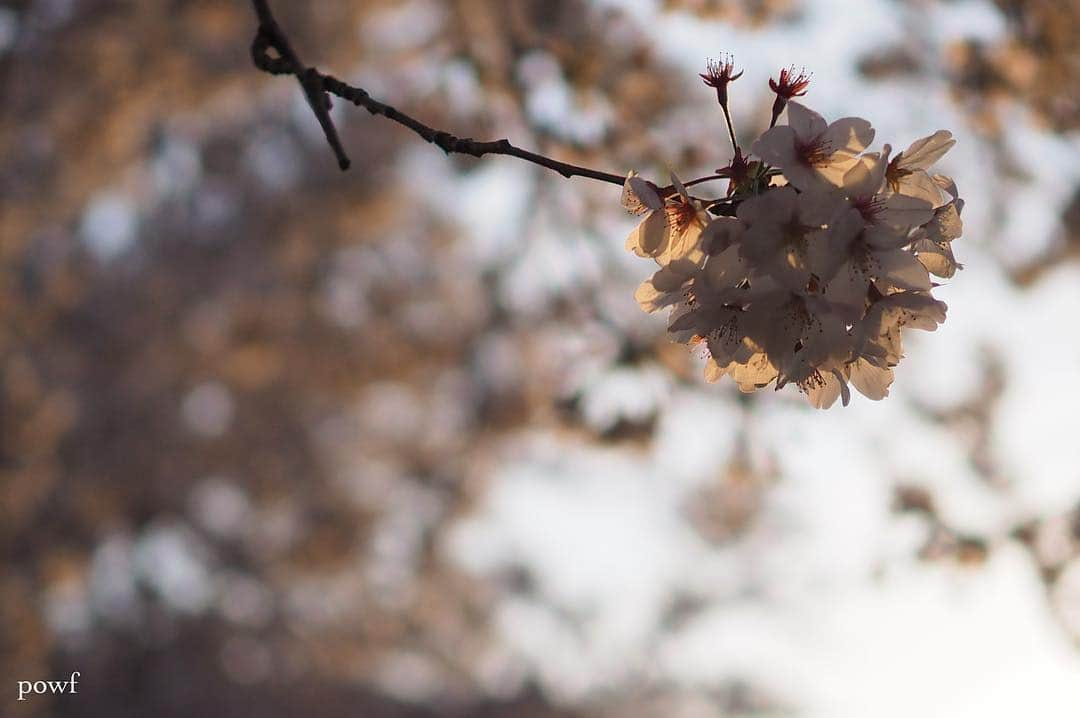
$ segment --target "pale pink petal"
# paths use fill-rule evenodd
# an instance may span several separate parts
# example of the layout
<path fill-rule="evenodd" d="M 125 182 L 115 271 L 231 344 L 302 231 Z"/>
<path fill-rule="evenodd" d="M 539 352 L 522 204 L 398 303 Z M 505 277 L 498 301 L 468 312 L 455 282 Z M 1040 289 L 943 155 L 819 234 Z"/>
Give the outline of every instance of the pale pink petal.
<path fill-rule="evenodd" d="M 809 403 L 817 409 L 829 409 L 841 395 L 843 382 L 831 373 L 825 374 L 820 373 L 812 381 L 805 383 L 804 388 Z"/>
<path fill-rule="evenodd" d="M 797 163 L 798 159 L 795 153 L 795 146 L 796 138 L 795 131 L 790 127 L 781 125 L 771 128 L 761 135 L 753 144 L 751 148 L 752 153 L 762 159 L 768 164 L 782 168 L 787 168 Z"/>
<path fill-rule="evenodd" d="M 666 246 L 660 251 L 653 255 L 658 264 L 664 266 L 678 260 L 688 260 L 700 267 L 705 260 L 706 256 L 701 244 L 702 224 L 695 220 L 684 231 L 679 231 L 669 228 Z"/>
<path fill-rule="evenodd" d="M 884 183 L 885 171 L 887 167 L 887 161 L 878 153 L 870 153 L 860 156 L 855 163 L 843 174 L 842 185 L 843 189 L 848 196 L 854 198 L 862 198 L 871 197 L 879 191 Z"/>
<path fill-rule="evenodd" d="M 858 154 L 871 144 L 876 133 L 869 122 L 864 119 L 856 117 L 844 117 L 830 124 L 824 135 L 829 147 L 835 152 L 841 152 L 852 155 Z"/>
<path fill-rule="evenodd" d="M 932 179 L 939 187 L 950 194 L 953 198 L 957 198 L 959 196 L 957 186 L 952 178 L 941 174 L 935 174 Z"/>
<path fill-rule="evenodd" d="M 763 193 L 743 201 L 736 211 L 738 219 L 745 224 L 752 226 L 759 223 L 767 223 L 775 225 L 789 221 L 794 215 L 798 208 L 799 196 L 794 188 L 787 186 L 768 189 Z"/>
<path fill-rule="evenodd" d="M 937 207 L 943 204 L 944 200 L 942 190 L 924 170 L 915 170 L 911 174 L 903 176 L 897 183 L 897 193 L 923 201 L 933 207 Z"/>
<path fill-rule="evenodd" d="M 915 141 L 907 149 L 902 152 L 898 166 L 907 169 L 927 169 L 956 144 L 956 140 L 952 138 L 951 132 L 944 130 L 939 130 L 933 134 Z"/>
<path fill-rule="evenodd" d="M 652 313 L 675 303 L 681 299 L 680 293 L 674 292 L 666 292 L 659 289 L 653 284 L 653 279 L 651 278 L 639 285 L 634 296 L 643 310 L 648 313 Z"/>
<path fill-rule="evenodd" d="M 938 277 L 951 278 L 961 266 L 956 260 L 950 244 L 946 242 L 938 243 L 924 238 L 917 241 L 914 246 L 917 253 L 917 258 L 927 269 L 931 273 Z"/>
<path fill-rule="evenodd" d="M 707 382 L 712 383 L 716 382 L 726 374 L 726 365 L 722 367 L 710 356 L 707 360 L 704 371 L 704 377 Z"/>
<path fill-rule="evenodd" d="M 823 117 L 814 111 L 795 101 L 788 101 L 787 106 L 787 115 L 788 125 L 802 142 L 811 141 L 819 137 L 826 131 L 828 126 Z"/>
<path fill-rule="evenodd" d="M 921 226 L 931 219 L 933 215 L 933 205 L 924 200 L 898 194 L 894 194 L 887 197 L 884 202 L 884 209 L 875 215 L 875 221 L 905 232 L 914 227 Z"/>
<path fill-rule="evenodd" d="M 910 244 L 913 240 L 908 231 L 903 231 L 884 224 L 875 224 L 866 227 L 861 236 L 865 244 L 873 249 L 878 250 L 898 249 Z"/>
<path fill-rule="evenodd" d="M 708 254 L 717 255 L 738 242 L 744 229 L 744 225 L 737 219 L 733 217 L 717 217 L 709 222 L 702 231 L 701 242 L 702 249 Z"/>
<path fill-rule="evenodd" d="M 749 271 L 748 265 L 741 255 L 739 246 L 732 246 L 719 254 L 708 258 L 704 268 L 704 280 L 707 288 L 713 291 L 719 291 L 734 287 L 746 279 Z"/>
<path fill-rule="evenodd" d="M 861 394 L 873 400 L 880 400 L 888 396 L 890 386 L 893 380 L 893 373 L 891 369 L 877 366 L 861 358 L 849 366 L 849 376 L 851 382 Z"/>
<path fill-rule="evenodd" d="M 673 171 L 669 172 L 672 184 L 676 189 L 679 194 L 684 198 L 689 199 L 689 196 L 685 187 Z"/>
<path fill-rule="evenodd" d="M 936 210 L 933 217 L 924 227 L 928 238 L 936 242 L 949 242 L 961 236 L 963 231 L 963 224 L 960 214 L 963 207 L 963 200 L 955 200 Z"/>
<path fill-rule="evenodd" d="M 861 317 L 865 308 L 870 281 L 869 277 L 849 263 L 844 263 L 828 282 L 824 291 L 825 298 L 836 310 L 842 316 L 850 321 Z"/>
<path fill-rule="evenodd" d="M 879 279 L 887 283 L 889 287 L 905 290 L 929 290 L 932 286 L 926 267 L 916 259 L 913 253 L 901 250 L 887 250 L 874 253 Z"/>
<path fill-rule="evenodd" d="M 654 274 L 651 280 L 654 287 L 661 292 L 670 292 L 679 288 L 690 279 L 693 274 L 697 270 L 697 266 L 687 260 L 677 260 L 664 266 Z"/>
<path fill-rule="evenodd" d="M 753 355 L 744 364 L 737 364 L 727 371 L 738 384 L 741 391 L 748 393 L 765 386 L 776 378 L 778 373 L 776 369 L 765 354 L 760 352 Z"/>
<path fill-rule="evenodd" d="M 653 257 L 663 249 L 668 240 L 669 232 L 666 218 L 663 212 L 651 212 L 630 234 L 626 241 L 626 248 L 640 257 Z"/>
<path fill-rule="evenodd" d="M 632 192 L 644 206 L 651 210 L 659 210 L 663 208 L 663 201 L 653 187 L 653 186 L 638 176 L 632 176 L 627 179 L 627 184 L 630 188 Z"/>

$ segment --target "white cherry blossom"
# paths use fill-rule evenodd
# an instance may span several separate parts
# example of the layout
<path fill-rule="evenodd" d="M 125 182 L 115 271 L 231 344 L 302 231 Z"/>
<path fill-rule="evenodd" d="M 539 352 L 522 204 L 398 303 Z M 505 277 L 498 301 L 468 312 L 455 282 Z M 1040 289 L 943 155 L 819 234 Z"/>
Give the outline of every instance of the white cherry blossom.
<path fill-rule="evenodd" d="M 820 218 L 829 212 L 822 209 L 822 195 L 811 192 L 798 193 L 793 187 L 787 186 L 770 190 L 742 202 L 737 209 L 737 218 L 747 227 L 741 247 L 741 255 L 754 269 L 771 276 L 789 289 L 804 290 L 811 275 L 810 258 L 812 246 L 823 242 L 823 224 Z"/>
<path fill-rule="evenodd" d="M 959 238 L 962 233 L 962 222 L 960 214 L 964 204 L 962 200 L 956 199 L 936 209 L 934 217 L 925 225 L 916 231 L 916 239 L 913 245 L 917 257 L 930 273 L 942 278 L 951 278 L 962 266 L 956 261 L 951 244 L 953 240 Z"/>
<path fill-rule="evenodd" d="M 850 386 L 874 401 L 888 396 L 896 368 L 903 357 L 903 332 L 913 328 L 933 331 L 945 319 L 946 305 L 933 298 L 931 276 L 950 277 L 959 269 L 951 245 L 962 233 L 962 201 L 952 180 L 928 170 L 955 142 L 944 129 L 917 141 L 890 161 L 891 147 L 886 144 L 879 153 L 866 150 L 875 133 L 866 120 L 848 117 L 830 124 L 814 112 L 785 96 L 789 123 L 767 130 L 752 146 L 759 159 L 749 162 L 737 190 L 711 201 L 692 198 L 677 177 L 663 190 L 632 173 L 624 184 L 623 206 L 643 219 L 626 242 L 631 252 L 655 260 L 660 268 L 636 290 L 636 299 L 647 313 L 669 308 L 669 338 L 705 350 L 705 377 L 710 383 L 729 376 L 741 392 L 752 392 L 774 383 L 777 390 L 794 383 L 813 407 L 822 409 L 851 400 Z M 697 179 L 694 184 L 726 175 Z"/>
<path fill-rule="evenodd" d="M 752 152 L 768 163 L 780 169 L 788 182 L 803 192 L 823 182 L 839 184 L 845 173 L 854 163 L 856 157 L 873 141 L 874 131 L 869 122 L 861 118 L 849 117 L 840 119 L 830 124 L 819 114 L 794 101 L 788 101 L 787 106 L 788 125 L 777 126 L 765 132 L 752 146 Z"/>
<path fill-rule="evenodd" d="M 891 160 L 886 171 L 887 191 L 893 193 L 911 197 L 928 202 L 935 208 L 941 205 L 943 201 L 942 189 L 926 171 L 956 143 L 950 131 L 939 130 L 933 134 L 917 140 Z"/>

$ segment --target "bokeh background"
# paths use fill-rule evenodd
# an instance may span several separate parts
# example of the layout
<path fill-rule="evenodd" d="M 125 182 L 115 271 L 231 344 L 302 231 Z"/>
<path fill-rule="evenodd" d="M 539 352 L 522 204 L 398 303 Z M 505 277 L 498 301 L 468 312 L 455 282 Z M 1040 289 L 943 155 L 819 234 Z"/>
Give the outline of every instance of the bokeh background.
<path fill-rule="evenodd" d="M 611 172 L 705 174 L 731 157 L 713 93 L 696 78 L 707 58 L 731 51 L 746 75 L 731 87 L 737 128 L 746 143 L 768 123 L 768 77 L 790 63 L 815 72 L 807 104 L 829 117 L 864 115 L 895 148 L 944 127 L 960 141 L 941 164 L 965 196 L 965 236 L 953 246 L 966 269 L 936 292 L 951 308 L 937 334 L 912 334 L 890 398 L 817 413 L 792 390 L 741 397 L 730 384 L 704 385 L 700 358 L 665 340 L 663 319 L 639 312 L 632 289 L 653 270 L 622 248 L 631 220 L 618 206 L 618 187 L 559 176 L 509 158 L 447 158 L 400 127 L 338 102 L 333 112 L 355 167 L 341 174 L 294 81 L 258 74 L 248 56 L 255 15 L 243 0 L 11 0 L 0 4 L 0 708 L 2 716 L 582 716 L 1060 717 L 1080 715 L 1080 142 L 1080 7 L 1075 0 L 337 0 L 273 3 L 302 58 L 460 136 L 497 138 Z M 16 680 L 63 679 L 80 670 L 79 694 L 15 702 Z"/>

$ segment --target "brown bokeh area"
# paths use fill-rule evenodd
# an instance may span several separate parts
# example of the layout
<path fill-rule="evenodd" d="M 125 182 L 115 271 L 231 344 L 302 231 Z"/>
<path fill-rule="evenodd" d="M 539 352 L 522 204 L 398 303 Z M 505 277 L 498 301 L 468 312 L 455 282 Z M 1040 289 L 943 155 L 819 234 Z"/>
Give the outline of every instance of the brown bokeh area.
<path fill-rule="evenodd" d="M 482 697 L 465 674 L 484 642 L 485 591 L 456 573 L 434 550 L 443 526 L 470 501 L 489 444 L 528 417 L 541 384 L 496 381 L 469 369 L 493 332 L 511 342 L 518 329 L 493 300 L 490 282 L 439 258 L 451 231 L 409 197 L 391 171 L 396 157 L 413 139 L 388 124 L 350 117 L 341 128 L 357 168 L 341 177 L 318 134 L 300 132 L 291 83 L 270 81 L 253 70 L 248 52 L 255 18 L 245 3 L 91 3 L 25 3 L 12 9 L 20 26 L 18 44 L 4 56 L 3 189 L 3 473 L 0 482 L 4 675 L 37 676 L 81 669 L 84 693 L 55 709 L 71 715 L 294 715 L 303 708 L 321 715 L 434 715 L 379 692 L 371 677 L 407 683 L 412 659 L 445 697 L 448 714 L 553 715 L 535 693 L 500 701 Z M 645 48 L 603 52 L 597 26 L 578 25 L 576 4 L 464 2 L 446 4 L 432 41 L 438 54 L 466 64 L 505 112 L 520 113 L 520 92 L 507 68 L 537 46 L 572 58 L 582 82 L 625 95 L 643 125 L 662 97 L 620 77 L 627 66 L 651 73 Z M 388 75 L 425 58 L 426 47 L 366 57 L 355 29 L 394 4 L 335 2 L 308 8 L 279 3 L 280 20 L 313 63 L 334 68 L 372 65 Z M 177 559 L 172 551 L 206 560 L 213 599 L 183 576 L 153 570 Z M 437 90 L 413 103 L 431 122 L 449 121 Z M 4 681 L 0 699 L 7 710 L 50 712 L 43 699 L 33 705 L 13 703 L 13 681 Z M 106 225 L 99 233 L 131 247 L 94 249 L 95 220 Z M 485 114 L 455 119 L 463 129 L 491 130 Z M 565 147 L 563 154 L 597 156 L 604 148 Z"/>

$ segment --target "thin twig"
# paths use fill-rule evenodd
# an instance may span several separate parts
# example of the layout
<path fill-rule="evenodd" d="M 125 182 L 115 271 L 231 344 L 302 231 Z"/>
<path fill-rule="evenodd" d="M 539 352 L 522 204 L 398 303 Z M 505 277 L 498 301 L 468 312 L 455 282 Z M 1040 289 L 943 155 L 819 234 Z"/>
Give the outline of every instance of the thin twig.
<path fill-rule="evenodd" d="M 301 85 L 308 103 L 320 124 L 342 170 L 348 169 L 350 162 L 342 146 L 329 112 L 331 103 L 324 86 L 325 78 L 313 68 L 306 68 L 299 59 L 288 39 L 274 18 L 266 0 L 253 0 L 254 8 L 259 20 L 259 27 L 251 49 L 253 61 L 258 68 L 271 74 L 293 74 Z M 271 47 L 278 53 L 278 57 L 271 57 L 267 51 Z"/>
<path fill-rule="evenodd" d="M 365 109 L 374 115 L 381 115 L 408 128 L 428 142 L 436 145 L 446 153 L 467 154 L 478 158 L 488 154 L 512 156 L 552 170 L 567 178 L 579 176 L 622 186 L 625 180 L 624 176 L 565 163 L 515 146 L 506 139 L 491 141 L 479 141 L 469 138 L 460 138 L 450 133 L 433 128 L 387 104 L 375 100 L 363 89 L 351 86 L 302 63 L 272 14 L 267 0 L 252 0 L 259 22 L 259 28 L 251 48 L 254 64 L 261 70 L 273 75 L 291 74 L 296 77 L 337 158 L 340 169 L 345 170 L 350 164 L 329 114 L 331 104 L 328 92 Z M 276 57 L 269 55 L 270 48 L 277 53 Z"/>

